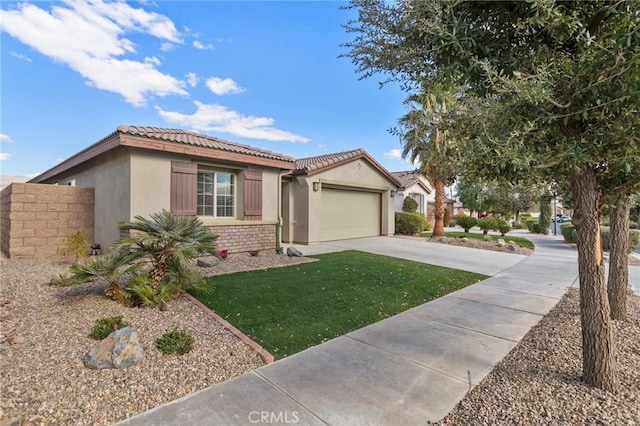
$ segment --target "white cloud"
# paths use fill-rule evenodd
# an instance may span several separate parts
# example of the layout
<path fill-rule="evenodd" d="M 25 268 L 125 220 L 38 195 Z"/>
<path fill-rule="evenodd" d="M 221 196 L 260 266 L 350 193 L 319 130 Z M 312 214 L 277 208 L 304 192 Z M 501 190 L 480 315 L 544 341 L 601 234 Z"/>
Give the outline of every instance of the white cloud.
<path fill-rule="evenodd" d="M 217 104 L 204 104 L 195 100 L 196 112 L 191 115 L 175 112 L 165 111 L 157 107 L 159 115 L 169 123 L 201 131 L 226 133 L 241 137 L 274 141 L 282 141 L 306 143 L 311 139 L 290 132 L 274 128 L 274 119 L 266 117 L 247 116 Z"/>
<path fill-rule="evenodd" d="M 26 55 L 14 52 L 10 52 L 10 55 L 27 62 L 32 62 L 32 59 L 27 56 Z"/>
<path fill-rule="evenodd" d="M 160 60 L 156 57 L 155 56 L 151 57 L 145 57 L 144 62 L 148 64 L 159 65 L 161 64 Z"/>
<path fill-rule="evenodd" d="M 163 42 L 160 47 L 160 50 L 164 52 L 168 52 L 174 49 L 175 47 L 175 45 L 171 43 L 167 42 Z"/>
<path fill-rule="evenodd" d="M 194 87 L 198 84 L 199 80 L 199 78 L 196 73 L 191 72 L 186 75 L 187 79 L 187 83 L 190 87 Z"/>
<path fill-rule="evenodd" d="M 383 154 L 386 158 L 398 160 L 402 160 L 402 154 L 400 149 L 392 149 L 392 150 Z"/>
<path fill-rule="evenodd" d="M 213 45 L 210 44 L 206 45 L 202 44 L 199 40 L 195 40 L 193 41 L 193 45 L 196 49 L 203 50 L 210 50 L 214 49 Z"/>
<path fill-rule="evenodd" d="M 11 153 L 0 153 L 0 161 L 4 161 L 9 159 L 14 155 Z"/>
<path fill-rule="evenodd" d="M 418 157 L 415 162 L 411 163 L 409 160 L 402 157 L 402 151 L 399 149 L 393 149 L 383 154 L 385 158 L 391 159 L 394 160 L 399 160 L 413 166 L 417 166 L 421 163 Z"/>
<path fill-rule="evenodd" d="M 13 142 L 11 138 L 7 135 L 5 134 L 1 134 L 0 132 L 0 142 Z"/>
<path fill-rule="evenodd" d="M 236 82 L 233 79 L 229 78 L 222 79 L 217 77 L 212 77 L 206 80 L 207 87 L 216 95 L 235 94 L 244 92 L 246 90 L 243 88 L 238 86 Z"/>
<path fill-rule="evenodd" d="M 108 2 L 97 0 L 86 2 L 79 0 L 66 0 L 62 5 L 54 4 L 49 11 L 30 3 L 23 3 L 10 10 L 0 10 L 0 19 L 3 23 L 3 30 L 20 41 L 47 56 L 68 66 L 82 75 L 90 86 L 120 94 L 130 103 L 137 106 L 144 105 L 149 96 L 186 95 L 185 83 L 156 69 L 156 61 L 144 62 L 119 57 L 136 53 L 135 44 L 123 35 L 133 32 L 143 32 L 170 43 L 182 43 L 181 38 L 172 21 L 165 16 L 134 7 L 122 1 Z"/>

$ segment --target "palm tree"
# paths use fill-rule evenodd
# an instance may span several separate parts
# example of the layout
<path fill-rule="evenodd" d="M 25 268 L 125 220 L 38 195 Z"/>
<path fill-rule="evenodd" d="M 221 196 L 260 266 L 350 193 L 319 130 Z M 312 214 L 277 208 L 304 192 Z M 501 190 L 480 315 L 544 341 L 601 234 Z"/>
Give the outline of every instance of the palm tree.
<path fill-rule="evenodd" d="M 130 252 L 135 259 L 149 264 L 149 274 L 153 288 L 157 291 L 167 276 L 171 269 L 181 269 L 173 266 L 184 266 L 197 257 L 204 254 L 217 255 L 216 243 L 217 237 L 196 217 L 175 215 L 165 210 L 151 214 L 149 219 L 139 216 L 135 216 L 135 221 L 119 223 L 120 229 L 129 231 L 133 234 L 116 242 L 112 248 L 116 250 L 122 250 Z"/>
<path fill-rule="evenodd" d="M 129 300 L 127 293 L 121 282 L 127 276 L 134 273 L 138 268 L 138 264 L 131 264 L 133 257 L 131 253 L 125 252 L 116 252 L 110 255 L 104 255 L 91 258 L 83 262 L 79 262 L 71 265 L 67 270 L 55 276 L 52 280 L 52 285 L 77 285 L 89 282 L 104 282 L 107 286 L 106 294 L 114 300 L 120 303 L 126 304 Z"/>
<path fill-rule="evenodd" d="M 410 111 L 400 118 L 398 126 L 390 131 L 398 136 L 403 144 L 402 158 L 407 158 L 413 163 L 419 162 L 419 172 L 427 178 L 435 189 L 435 222 L 432 237 L 444 236 L 445 190 L 446 186 L 451 184 L 455 181 L 459 155 L 455 144 L 448 138 L 445 130 L 447 109 L 447 104 L 454 101 L 453 93 L 445 89 L 441 89 L 428 93 L 422 92 L 411 95 L 405 100 L 405 104 L 409 107 Z"/>

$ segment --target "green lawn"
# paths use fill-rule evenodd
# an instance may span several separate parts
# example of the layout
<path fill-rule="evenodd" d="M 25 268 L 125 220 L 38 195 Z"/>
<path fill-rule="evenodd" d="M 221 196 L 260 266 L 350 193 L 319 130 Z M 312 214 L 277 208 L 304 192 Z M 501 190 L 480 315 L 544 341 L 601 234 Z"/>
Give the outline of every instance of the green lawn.
<path fill-rule="evenodd" d="M 484 279 L 483 275 L 356 251 L 347 251 L 316 256 L 320 261 L 287 267 L 238 273 L 213 277 L 216 289 L 211 297 L 197 297 L 206 305 L 260 344 L 277 358 L 284 357 L 393 315 Z"/>
<path fill-rule="evenodd" d="M 496 235 L 492 235 L 488 234 L 487 236 L 491 238 L 494 242 L 495 241 L 501 238 L 506 242 L 513 241 L 517 245 L 522 247 L 534 249 L 535 245 L 529 240 L 525 238 L 521 237 L 509 236 L 511 235 L 507 234 L 503 237 Z M 471 238 L 478 239 L 482 240 L 486 236 L 481 233 L 475 233 L 471 232 L 467 233 L 461 232 L 446 232 L 446 236 L 450 238 L 459 238 L 466 237 Z M 420 235 L 429 239 L 432 235 L 432 232 L 424 232 Z"/>

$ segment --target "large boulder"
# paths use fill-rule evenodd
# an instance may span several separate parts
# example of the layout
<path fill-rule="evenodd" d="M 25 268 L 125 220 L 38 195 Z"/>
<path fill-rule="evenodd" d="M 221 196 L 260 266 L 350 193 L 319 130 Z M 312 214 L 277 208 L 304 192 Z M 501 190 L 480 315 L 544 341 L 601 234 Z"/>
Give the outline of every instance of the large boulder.
<path fill-rule="evenodd" d="M 121 369 L 129 367 L 138 363 L 144 358 L 145 353 L 139 341 L 138 331 L 131 327 L 126 327 L 113 332 L 107 337 L 95 345 L 88 351 L 83 360 L 85 366 L 92 369 L 101 369 L 112 368 Z"/>
<path fill-rule="evenodd" d="M 287 250 L 287 255 L 290 257 L 301 257 L 304 255 L 299 250 L 293 247 L 288 247 Z"/>

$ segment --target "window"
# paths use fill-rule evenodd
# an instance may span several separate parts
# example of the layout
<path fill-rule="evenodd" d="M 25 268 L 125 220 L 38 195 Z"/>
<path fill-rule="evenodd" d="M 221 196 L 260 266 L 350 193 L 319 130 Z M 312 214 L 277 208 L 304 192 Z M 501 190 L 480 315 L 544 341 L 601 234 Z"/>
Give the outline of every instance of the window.
<path fill-rule="evenodd" d="M 235 175 L 231 173 L 209 170 L 198 170 L 197 175 L 197 215 L 201 216 L 224 217 L 235 217 L 234 207 L 235 199 Z"/>
<path fill-rule="evenodd" d="M 418 207 L 417 211 L 420 213 L 425 213 L 424 208 L 424 194 L 418 193 L 410 193 L 408 196 L 418 202 Z"/>

